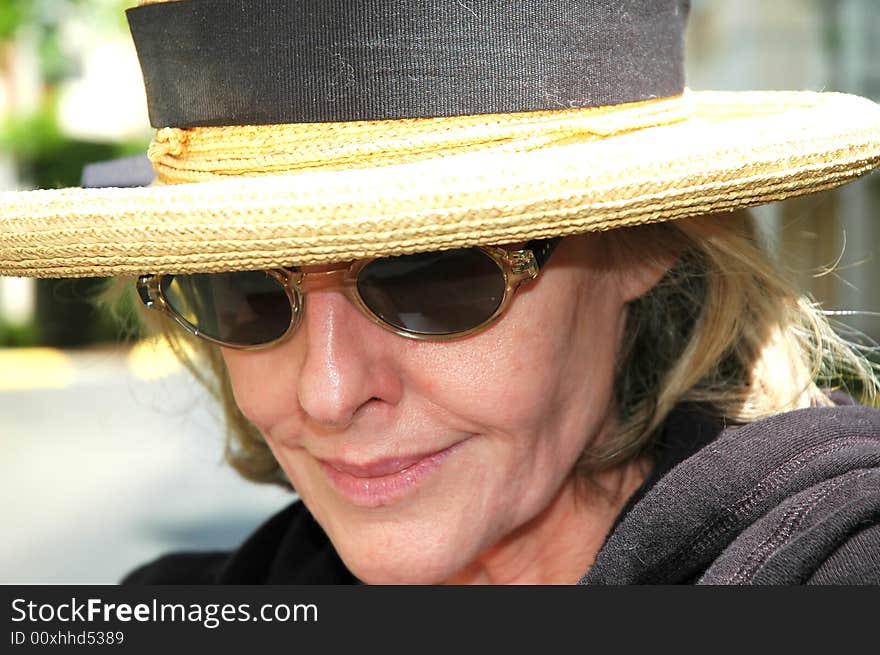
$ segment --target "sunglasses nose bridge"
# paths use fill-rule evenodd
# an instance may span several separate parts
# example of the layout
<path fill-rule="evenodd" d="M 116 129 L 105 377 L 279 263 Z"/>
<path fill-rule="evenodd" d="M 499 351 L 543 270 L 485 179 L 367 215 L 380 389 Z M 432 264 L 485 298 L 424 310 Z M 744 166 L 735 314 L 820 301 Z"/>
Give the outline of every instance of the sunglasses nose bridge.
<path fill-rule="evenodd" d="M 332 288 L 345 287 L 348 274 L 348 268 L 339 268 L 325 271 L 311 272 L 298 271 L 292 275 L 291 283 L 303 293 Z"/>

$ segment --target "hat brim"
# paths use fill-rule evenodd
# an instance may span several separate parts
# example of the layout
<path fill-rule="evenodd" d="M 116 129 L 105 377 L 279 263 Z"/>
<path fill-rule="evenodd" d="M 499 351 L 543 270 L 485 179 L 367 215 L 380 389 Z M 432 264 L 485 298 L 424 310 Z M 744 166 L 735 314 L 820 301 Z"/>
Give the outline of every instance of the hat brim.
<path fill-rule="evenodd" d="M 130 189 L 66 189 L 0 193 L 0 274 L 9 276 L 64 277 L 210 272 L 330 263 L 480 244 L 505 243 L 609 229 L 736 209 L 828 189 L 851 180 L 880 164 L 880 106 L 868 100 L 841 94 L 800 92 L 693 92 L 694 114 L 685 121 L 582 142 L 571 139 L 524 153 L 502 149 L 439 157 L 414 163 L 344 171 L 312 170 L 289 174 Z"/>

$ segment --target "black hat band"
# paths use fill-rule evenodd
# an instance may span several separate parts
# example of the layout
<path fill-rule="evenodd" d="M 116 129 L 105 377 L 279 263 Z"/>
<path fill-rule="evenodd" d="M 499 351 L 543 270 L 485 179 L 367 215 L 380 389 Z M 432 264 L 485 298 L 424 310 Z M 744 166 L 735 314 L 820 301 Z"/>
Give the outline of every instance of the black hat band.
<path fill-rule="evenodd" d="M 127 11 L 145 80 L 152 126 L 181 127 L 351 121 L 505 113 L 602 106 L 673 96 L 684 92 L 683 40 L 689 2 L 678 0 L 187 0 L 140 6 Z"/>

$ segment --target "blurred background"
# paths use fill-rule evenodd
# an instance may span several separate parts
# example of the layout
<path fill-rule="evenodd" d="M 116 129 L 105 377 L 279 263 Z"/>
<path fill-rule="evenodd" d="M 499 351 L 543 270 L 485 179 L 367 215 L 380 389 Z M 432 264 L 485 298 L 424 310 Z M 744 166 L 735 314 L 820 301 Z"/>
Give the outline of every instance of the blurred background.
<path fill-rule="evenodd" d="M 38 281 L 0 277 L 0 522 L 7 527 L 0 545 L 0 582 L 113 583 L 134 565 L 169 550 L 230 548 L 291 497 L 281 490 L 242 482 L 223 465 L 219 414 L 195 382 L 156 343 L 123 337 L 126 321 L 97 310 L 91 301 L 102 280 Z M 0 190 L 78 186 L 84 164 L 145 152 L 150 136 L 141 76 L 122 11 L 134 0 L 0 0 Z M 799 89 L 843 91 L 880 99 L 880 4 L 869 0 L 694 0 L 688 39 L 688 85 L 695 89 Z M 871 341 L 880 338 L 880 260 L 880 175 L 870 176 L 839 190 L 759 208 L 770 247 L 801 284 L 826 309 L 837 312 L 842 329 Z"/>

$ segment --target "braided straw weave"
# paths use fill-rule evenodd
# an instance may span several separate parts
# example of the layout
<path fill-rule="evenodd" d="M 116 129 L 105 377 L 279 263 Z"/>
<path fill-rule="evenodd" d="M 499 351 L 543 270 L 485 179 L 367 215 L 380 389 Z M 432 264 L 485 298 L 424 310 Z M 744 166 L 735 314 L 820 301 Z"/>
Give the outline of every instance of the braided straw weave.
<path fill-rule="evenodd" d="M 214 127 L 191 129 L 166 128 L 158 130 L 149 154 L 162 184 L 196 182 L 240 176 L 261 176 L 309 170 L 328 171 L 371 168 L 492 149 L 498 154 L 533 151 L 568 141 L 586 142 L 639 129 L 678 122 L 691 116 L 694 108 L 689 95 L 617 107 L 439 118 L 277 125 Z"/>
<path fill-rule="evenodd" d="M 151 188 L 50 190 L 0 194 L 0 275 L 54 277 L 205 272 L 328 263 L 470 245 L 512 242 L 662 221 L 765 203 L 838 186 L 880 164 L 880 108 L 870 101 L 846 95 L 802 92 L 696 92 L 677 97 L 620 106 L 501 115 L 341 123 L 178 129 L 159 129 L 149 152 L 159 179 Z M 143 5 L 167 0 L 140 0 Z"/>
<path fill-rule="evenodd" d="M 425 119 L 410 131 L 398 120 L 386 130 L 379 124 L 323 126 L 321 133 L 302 126 L 224 129 L 160 130 L 151 153 L 165 184 L 140 189 L 69 189 L 0 194 L 0 274 L 45 277 L 202 272 L 327 263 L 485 243 L 501 243 L 621 227 L 749 206 L 834 187 L 880 165 L 880 107 L 869 101 L 848 95 L 801 92 L 694 92 L 682 97 L 620 108 L 539 113 L 497 122 L 493 118 Z"/>

